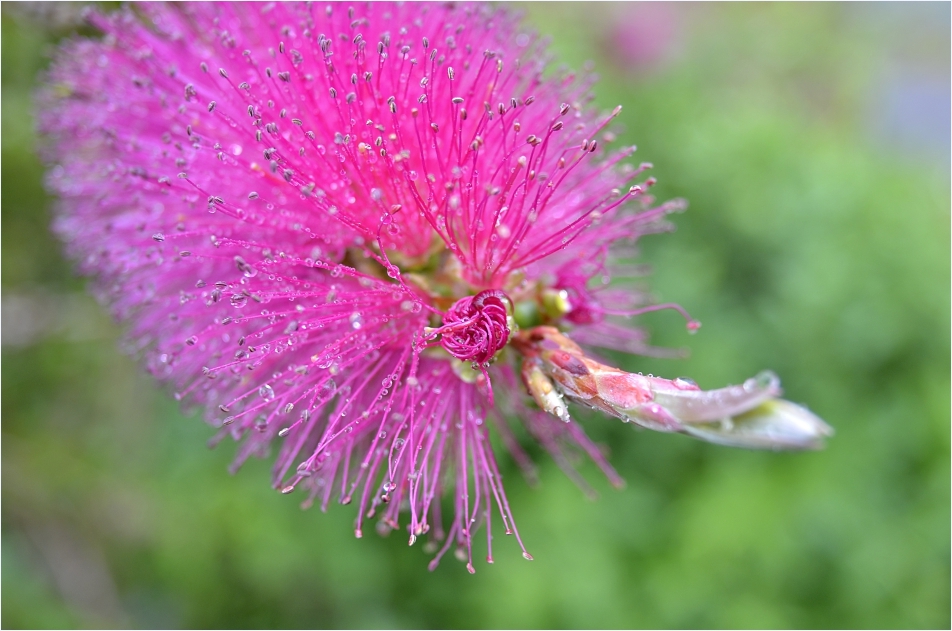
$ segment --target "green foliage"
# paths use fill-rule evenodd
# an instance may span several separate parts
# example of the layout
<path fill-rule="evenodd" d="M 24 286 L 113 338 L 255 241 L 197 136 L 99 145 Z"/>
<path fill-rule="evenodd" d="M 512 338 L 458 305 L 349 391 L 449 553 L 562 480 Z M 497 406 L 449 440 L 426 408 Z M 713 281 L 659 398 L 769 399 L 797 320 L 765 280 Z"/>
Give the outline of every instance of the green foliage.
<path fill-rule="evenodd" d="M 604 5 L 527 6 L 533 26 L 554 36 L 554 48 L 574 68 L 593 55 L 604 77 L 596 89 L 600 106 L 625 105 L 619 142 L 638 142 L 639 156 L 656 164 L 657 196 L 689 198 L 691 210 L 675 219 L 677 233 L 646 238 L 640 245 L 658 298 L 678 301 L 705 325 L 691 338 L 676 315 L 657 313 L 642 318 L 657 344 L 691 349 L 685 361 L 612 356 L 629 370 L 691 376 L 705 388 L 738 382 L 766 367 L 782 375 L 788 399 L 805 402 L 838 431 L 822 453 L 779 454 L 736 451 L 670 436 L 638 432 L 607 419 L 589 418 L 590 433 L 606 446 L 629 487 L 613 491 L 590 464 L 582 468 L 602 496 L 591 503 L 540 453 L 540 487 L 530 489 L 510 462 L 503 471 L 521 532 L 536 560 L 527 564 L 507 537 L 495 538 L 495 565 L 478 564 L 475 577 L 448 558 L 433 574 L 426 571 L 427 556 L 401 536 L 352 538 L 353 507 L 306 511 L 268 487 L 268 462 L 254 461 L 233 478 L 225 473 L 234 446 L 203 447 L 213 430 L 178 408 L 116 348 L 120 332 L 83 292 L 48 231 L 50 213 L 31 125 L 31 94 L 55 34 L 26 19 L 2 18 L 2 237 L 4 316 L 12 298 L 52 296 L 47 329 L 18 344 L 5 323 L 2 356 L 3 588 L 5 628 L 128 626 L 139 627 L 525 627 L 947 628 L 950 624 L 950 247 L 949 152 L 909 154 L 877 136 L 872 112 L 889 65 L 905 64 L 948 81 L 948 5 L 933 5 L 939 35 L 871 6 L 818 4 L 683 5 L 675 11 L 684 39 L 679 57 L 647 73 L 629 74 L 606 58 Z"/>

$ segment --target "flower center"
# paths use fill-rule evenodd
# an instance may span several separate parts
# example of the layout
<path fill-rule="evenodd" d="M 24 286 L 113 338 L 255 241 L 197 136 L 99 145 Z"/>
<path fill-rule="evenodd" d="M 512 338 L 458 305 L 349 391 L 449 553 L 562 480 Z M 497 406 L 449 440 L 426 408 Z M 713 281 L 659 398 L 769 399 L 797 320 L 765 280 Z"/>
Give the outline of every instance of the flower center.
<path fill-rule="evenodd" d="M 473 362 L 478 367 L 485 367 L 496 353 L 506 345 L 510 334 L 510 329 L 508 321 L 512 303 L 507 295 L 499 290 L 485 290 L 473 296 L 464 297 L 456 302 L 445 314 L 441 330 L 441 346 L 453 356 L 463 361 Z"/>

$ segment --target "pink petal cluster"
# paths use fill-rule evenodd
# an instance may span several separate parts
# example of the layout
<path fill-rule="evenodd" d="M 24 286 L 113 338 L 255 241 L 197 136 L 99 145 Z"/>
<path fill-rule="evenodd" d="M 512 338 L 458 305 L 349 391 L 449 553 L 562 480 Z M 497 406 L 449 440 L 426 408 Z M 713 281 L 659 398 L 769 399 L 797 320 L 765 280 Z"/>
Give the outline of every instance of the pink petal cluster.
<path fill-rule="evenodd" d="M 488 435 L 492 424 L 519 464 L 531 467 L 491 394 L 503 390 L 525 428 L 577 479 L 566 452 L 580 447 L 617 483 L 621 482 L 577 423 L 530 407 L 518 375 L 517 353 L 506 344 L 518 323 L 570 327 L 577 342 L 646 351 L 642 333 L 607 321 L 606 316 L 635 314 L 645 298 L 636 292 L 606 289 L 618 265 L 611 248 L 665 227 L 662 216 L 683 206 L 678 201 L 654 207 L 645 190 L 652 181 L 629 185 L 647 166 L 624 166 L 634 147 L 605 152 L 613 136 L 605 128 L 618 111 L 601 116 L 590 107 L 590 79 L 551 69 L 544 44 L 503 10 L 486 5 L 388 4 L 185 3 L 177 6 L 146 4 L 89 20 L 105 34 L 101 41 L 75 40 L 61 48 L 39 100 L 50 187 L 61 199 L 54 228 L 127 332 L 129 346 L 178 398 L 204 408 L 220 434 L 241 441 L 235 465 L 277 449 L 272 483 L 325 509 L 331 501 L 357 504 L 356 534 L 375 516 L 378 530 L 405 529 L 411 544 L 426 533 L 439 548 L 432 566 L 452 547 L 472 566 L 473 532 L 484 525 L 490 562 L 493 513 L 500 515 L 505 533 L 519 537 Z"/>

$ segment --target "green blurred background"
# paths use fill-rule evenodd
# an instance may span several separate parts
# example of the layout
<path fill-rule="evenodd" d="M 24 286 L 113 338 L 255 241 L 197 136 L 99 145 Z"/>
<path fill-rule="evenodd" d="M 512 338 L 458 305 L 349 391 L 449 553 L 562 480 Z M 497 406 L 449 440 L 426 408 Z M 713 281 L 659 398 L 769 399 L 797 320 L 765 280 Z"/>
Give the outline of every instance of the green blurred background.
<path fill-rule="evenodd" d="M 508 491 L 534 563 L 523 561 L 513 540 L 497 540 L 496 563 L 471 576 L 451 557 L 429 574 L 424 553 L 401 536 L 353 538 L 353 507 L 307 512 L 269 487 L 268 462 L 253 462 L 232 478 L 225 472 L 235 447 L 205 448 L 212 431 L 198 416 L 187 417 L 117 348 L 120 331 L 86 293 L 48 231 L 50 208 L 34 146 L 31 94 L 56 40 L 75 31 L 71 9 L 2 4 L 2 627 L 827 627 L 950 627 L 950 4 L 569 4 L 524 6 L 529 25 L 553 36 L 553 49 L 573 68 L 592 58 L 602 78 L 595 91 L 601 107 L 624 104 L 621 137 L 656 165 L 659 198 L 684 196 L 692 203 L 674 233 L 644 240 L 644 260 L 654 266 L 651 286 L 659 299 L 679 301 L 705 324 L 699 335 L 688 337 L 678 316 L 661 312 L 642 319 L 659 344 L 692 349 L 689 360 L 617 359 L 631 370 L 693 377 L 705 388 L 738 382 L 765 367 L 779 372 L 790 399 L 806 403 L 837 429 L 826 451 L 804 454 L 740 452 L 593 418 L 590 433 L 611 447 L 613 462 L 629 485 L 613 491 L 590 463 L 581 466 L 602 497 L 588 502 L 543 453 L 536 452 L 542 485 L 532 489 L 504 457 Z"/>

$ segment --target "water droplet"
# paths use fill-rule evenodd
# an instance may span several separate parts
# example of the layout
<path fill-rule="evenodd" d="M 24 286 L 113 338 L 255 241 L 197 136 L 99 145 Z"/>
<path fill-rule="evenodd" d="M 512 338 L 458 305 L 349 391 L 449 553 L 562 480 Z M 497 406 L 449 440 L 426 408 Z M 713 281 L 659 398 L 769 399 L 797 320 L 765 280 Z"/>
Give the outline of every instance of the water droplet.
<path fill-rule="evenodd" d="M 777 379 L 776 375 L 772 372 L 768 370 L 769 371 L 763 371 L 757 375 L 754 379 L 756 380 L 758 386 L 765 389 L 771 386 Z"/>
<path fill-rule="evenodd" d="M 329 379 L 321 385 L 319 391 L 318 395 L 321 400 L 326 398 L 330 398 L 334 393 L 336 389 L 336 384 L 333 379 Z"/>
<path fill-rule="evenodd" d="M 270 385 L 266 384 L 259 388 L 258 393 L 259 396 L 267 401 L 271 401 L 275 398 L 275 394 L 273 389 Z"/>
<path fill-rule="evenodd" d="M 689 378 L 685 377 L 677 377 L 673 382 L 678 388 L 685 389 L 693 390 L 698 388 L 697 383 L 693 380 Z"/>
<path fill-rule="evenodd" d="M 353 329 L 358 330 L 362 327 L 363 323 L 360 313 L 355 312 L 350 315 L 349 320 Z"/>

